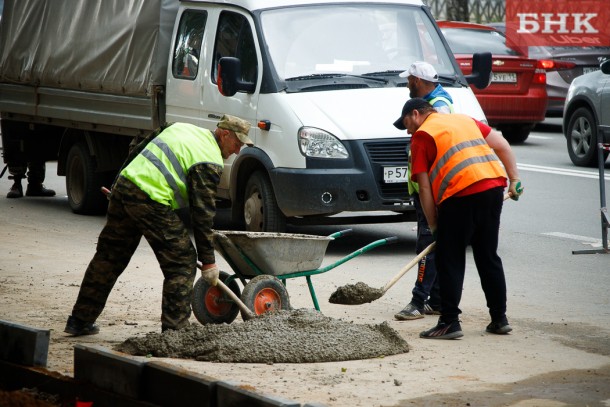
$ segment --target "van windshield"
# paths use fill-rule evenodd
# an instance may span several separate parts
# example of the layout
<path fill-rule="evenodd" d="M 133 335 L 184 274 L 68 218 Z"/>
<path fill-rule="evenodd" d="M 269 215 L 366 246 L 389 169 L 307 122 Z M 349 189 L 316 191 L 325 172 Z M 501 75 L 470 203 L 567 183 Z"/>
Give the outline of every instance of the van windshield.
<path fill-rule="evenodd" d="M 348 75 L 352 77 L 383 74 L 396 76 L 407 69 L 415 61 L 427 61 L 435 67 L 440 76 L 456 77 L 456 73 L 446 50 L 430 18 L 421 7 L 402 5 L 357 5 L 347 4 L 340 7 L 320 5 L 267 10 L 261 13 L 262 32 L 273 65 L 280 81 L 301 78 L 331 78 L 336 75 Z"/>

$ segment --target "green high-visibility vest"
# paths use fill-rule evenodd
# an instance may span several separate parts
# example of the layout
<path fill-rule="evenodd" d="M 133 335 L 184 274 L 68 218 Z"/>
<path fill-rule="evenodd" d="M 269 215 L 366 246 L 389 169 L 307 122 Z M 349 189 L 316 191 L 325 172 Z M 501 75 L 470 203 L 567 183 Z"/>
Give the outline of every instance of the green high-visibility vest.
<path fill-rule="evenodd" d="M 156 137 L 122 170 L 121 175 L 135 184 L 153 200 L 176 209 L 188 207 L 188 195 L 186 183 L 186 175 L 191 167 L 196 164 L 208 163 L 223 167 L 223 160 L 220 149 L 211 131 L 191 124 L 183 123 L 175 123 L 164 130 Z"/>

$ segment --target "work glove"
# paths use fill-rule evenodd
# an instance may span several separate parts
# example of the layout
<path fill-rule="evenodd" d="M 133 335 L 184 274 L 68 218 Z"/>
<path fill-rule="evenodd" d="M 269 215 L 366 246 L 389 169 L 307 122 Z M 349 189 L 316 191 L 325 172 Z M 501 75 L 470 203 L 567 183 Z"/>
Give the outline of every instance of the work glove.
<path fill-rule="evenodd" d="M 219 275 L 219 270 L 217 266 L 214 266 L 209 268 L 201 270 L 202 274 L 202 278 L 209 284 L 213 286 L 216 286 L 218 281 Z"/>
<path fill-rule="evenodd" d="M 520 196 L 523 194 L 524 189 L 521 183 L 520 179 L 511 179 L 510 181 L 508 193 L 511 199 L 515 201 L 518 201 Z"/>

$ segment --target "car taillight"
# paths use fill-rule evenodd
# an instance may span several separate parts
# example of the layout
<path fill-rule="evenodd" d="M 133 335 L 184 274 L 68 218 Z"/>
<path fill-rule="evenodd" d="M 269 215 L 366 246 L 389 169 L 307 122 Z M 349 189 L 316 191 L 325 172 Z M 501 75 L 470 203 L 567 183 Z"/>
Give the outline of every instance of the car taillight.
<path fill-rule="evenodd" d="M 546 84 L 546 70 L 543 64 L 544 60 L 539 60 L 537 63 L 535 71 L 532 82 L 538 84 Z"/>
<path fill-rule="evenodd" d="M 570 62 L 554 60 L 544 60 L 538 60 L 538 66 L 548 71 L 554 71 L 572 69 L 577 65 L 573 62 Z"/>

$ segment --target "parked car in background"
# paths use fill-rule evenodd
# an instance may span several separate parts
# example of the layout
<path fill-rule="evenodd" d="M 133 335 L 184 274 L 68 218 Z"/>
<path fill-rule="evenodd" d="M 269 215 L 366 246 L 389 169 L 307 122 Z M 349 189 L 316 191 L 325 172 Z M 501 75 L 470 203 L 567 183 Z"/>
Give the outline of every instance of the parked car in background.
<path fill-rule="evenodd" d="M 443 21 L 437 21 L 464 75 L 469 74 L 472 67 L 472 55 L 477 52 L 492 52 L 492 77 L 490 85 L 484 89 L 472 88 L 483 110 L 490 125 L 496 127 L 510 143 L 519 143 L 525 141 L 535 124 L 544 120 L 547 105 L 546 74 L 539 62 L 506 46 L 506 38 L 503 33 L 489 26 L 471 23 Z"/>
<path fill-rule="evenodd" d="M 543 66 L 547 71 L 547 84 L 548 102 L 546 115 L 550 117 L 560 117 L 563 113 L 564 107 L 569 86 L 575 78 L 593 71 L 599 70 L 600 63 L 610 58 L 610 47 L 529 47 L 529 56 L 540 60 Z"/>
<path fill-rule="evenodd" d="M 547 46 L 532 46 L 528 48 L 528 57 L 540 60 L 547 73 L 547 90 L 548 98 L 546 116 L 551 117 L 561 117 L 563 113 L 568 89 L 572 81 L 577 77 L 584 74 L 598 70 L 601 63 L 610 58 L 610 47 L 592 47 L 571 46 L 567 47 Z M 488 23 L 488 25 L 504 32 L 506 27 L 504 22 Z"/>
<path fill-rule="evenodd" d="M 610 59 L 601 64 L 601 69 L 597 71 L 580 76 L 573 80 L 568 90 L 563 117 L 563 130 L 567 143 L 567 148 L 570 158 L 575 165 L 582 166 L 597 166 L 599 162 L 598 143 L 610 143 Z M 603 155 L 604 163 L 608 156 L 608 152 L 604 150 Z"/>

